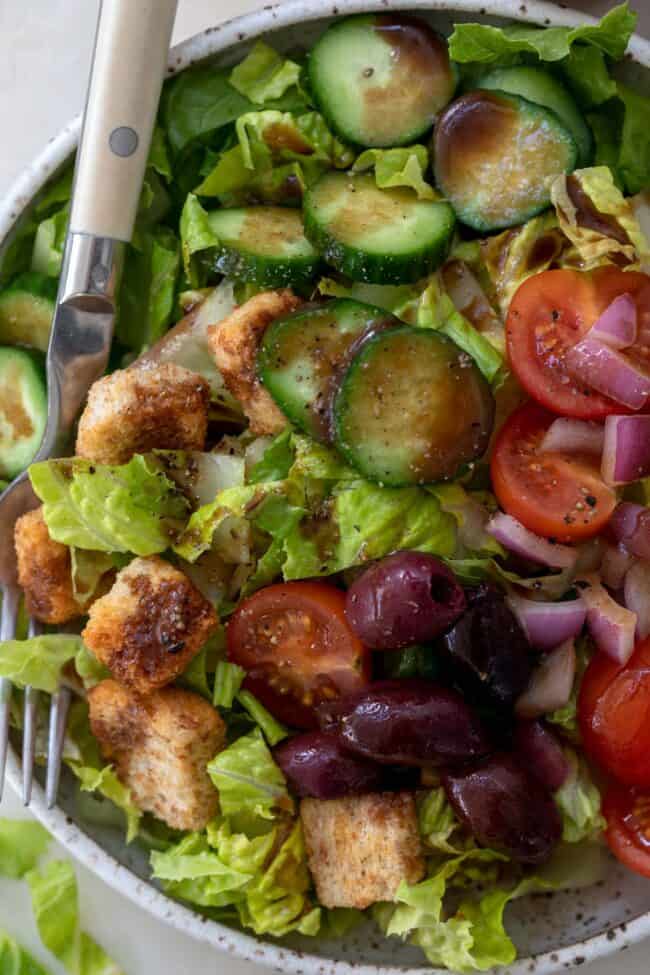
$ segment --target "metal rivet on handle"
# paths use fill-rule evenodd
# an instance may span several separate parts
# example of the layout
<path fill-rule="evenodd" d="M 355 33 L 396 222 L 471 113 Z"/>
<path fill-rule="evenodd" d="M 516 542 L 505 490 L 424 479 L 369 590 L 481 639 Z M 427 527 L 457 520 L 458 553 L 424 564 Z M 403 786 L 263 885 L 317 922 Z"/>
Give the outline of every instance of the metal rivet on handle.
<path fill-rule="evenodd" d="M 136 151 L 139 141 L 137 132 L 133 128 L 126 126 L 122 126 L 114 129 L 110 134 L 109 139 L 109 146 L 112 152 L 118 156 L 123 157 L 129 157 Z"/>

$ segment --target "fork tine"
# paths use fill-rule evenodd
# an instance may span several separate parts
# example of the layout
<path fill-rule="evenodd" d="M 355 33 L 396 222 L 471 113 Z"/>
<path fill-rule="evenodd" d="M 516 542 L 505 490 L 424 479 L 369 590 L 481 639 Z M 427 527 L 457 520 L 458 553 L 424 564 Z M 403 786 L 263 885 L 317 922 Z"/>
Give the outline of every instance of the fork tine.
<path fill-rule="evenodd" d="M 56 802 L 60 775 L 67 717 L 71 699 L 71 691 L 67 688 L 61 686 L 52 697 L 50 711 L 49 733 L 48 740 L 48 759 L 46 783 L 46 801 L 48 809 L 52 809 Z"/>
<path fill-rule="evenodd" d="M 12 685 L 7 678 L 0 678 L 0 800 L 3 794 L 8 746 Z M 0 616 L 0 641 L 13 639 L 15 635 L 20 593 L 15 587 L 2 586 L 2 604 Z"/>
<path fill-rule="evenodd" d="M 37 714 L 39 695 L 35 688 L 28 686 L 25 691 L 24 707 L 22 764 L 23 770 L 22 796 L 24 805 L 28 806 L 31 800 L 37 725 Z M 42 632 L 42 627 L 39 621 L 30 617 L 28 634 L 29 638 L 39 636 Z"/>

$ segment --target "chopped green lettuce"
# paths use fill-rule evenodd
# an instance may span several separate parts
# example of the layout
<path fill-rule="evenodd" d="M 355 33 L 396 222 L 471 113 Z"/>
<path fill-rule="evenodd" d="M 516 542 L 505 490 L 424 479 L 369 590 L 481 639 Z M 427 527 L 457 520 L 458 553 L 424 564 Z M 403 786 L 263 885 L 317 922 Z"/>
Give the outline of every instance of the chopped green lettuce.
<path fill-rule="evenodd" d="M 591 110 L 601 105 L 617 95 L 617 85 L 610 75 L 604 52 L 597 47 L 585 44 L 577 44 L 572 47 L 569 55 L 561 62 L 560 67 L 566 81 L 580 106 L 584 110 Z"/>
<path fill-rule="evenodd" d="M 213 702 L 214 706 L 228 709 L 232 708 L 234 701 L 238 694 L 245 676 L 244 669 L 235 664 L 220 659 L 216 667 L 213 692 Z"/>
<path fill-rule="evenodd" d="M 67 204 L 46 219 L 40 222 L 36 231 L 31 261 L 31 270 L 52 277 L 58 277 L 61 270 L 69 216 L 69 206 Z"/>
<path fill-rule="evenodd" d="M 606 824 L 601 812 L 601 794 L 593 780 L 586 762 L 571 749 L 565 748 L 565 756 L 569 763 L 570 773 L 565 783 L 554 796 L 563 821 L 563 840 L 567 843 L 580 843 L 586 840 L 593 840 L 601 834 Z"/>
<path fill-rule="evenodd" d="M 253 731 L 243 736 L 217 755 L 208 765 L 208 772 L 219 793 L 221 810 L 224 816 L 241 817 L 258 817 L 264 819 L 273 819 L 279 811 L 292 812 L 293 802 L 289 795 L 283 774 L 274 761 L 260 729 L 256 727 Z"/>
<path fill-rule="evenodd" d="M 63 668 L 70 662 L 83 647 L 83 642 L 80 636 L 60 633 L 43 635 L 24 640 L 8 640 L 0 643 L 0 677 L 7 678 L 15 685 L 22 688 L 28 685 L 50 694 L 54 693 L 58 686 Z"/>
<path fill-rule="evenodd" d="M 203 208 L 195 195 L 190 193 L 187 197 L 182 210 L 180 222 L 181 251 L 185 276 L 193 288 L 201 286 L 200 273 L 195 260 L 195 256 L 218 245 L 218 239 L 209 222 L 207 211 Z"/>
<path fill-rule="evenodd" d="M 127 464 L 119 466 L 96 465 L 82 458 L 45 461 L 32 465 L 29 472 L 34 491 L 43 503 L 43 513 L 51 536 L 57 541 L 80 548 L 106 552 L 131 552 L 136 555 L 146 556 L 161 552 L 169 547 L 172 534 L 184 522 L 189 505 L 152 458 L 136 454 Z"/>
<path fill-rule="evenodd" d="M 0 975 L 48 975 L 47 970 L 29 954 L 21 945 L 0 929 Z"/>
<path fill-rule="evenodd" d="M 287 428 L 272 441 L 266 449 L 259 461 L 253 465 L 247 476 L 247 483 L 256 484 L 267 481 L 279 481 L 287 478 L 295 459 L 295 454 L 292 442 L 293 435 L 291 429 Z"/>
<path fill-rule="evenodd" d="M 72 583 L 74 597 L 81 607 L 86 606 L 95 593 L 106 574 L 116 568 L 114 559 L 110 554 L 103 552 L 95 552 L 73 546 L 70 550 Z"/>
<path fill-rule="evenodd" d="M 420 836 L 428 848 L 449 855 L 457 855 L 463 852 L 462 848 L 465 844 L 456 836 L 452 843 L 452 837 L 462 829 L 460 822 L 447 799 L 443 788 L 439 786 L 419 796 L 417 801 L 418 825 Z"/>
<path fill-rule="evenodd" d="M 375 180 L 378 188 L 407 187 L 415 191 L 419 199 L 434 200 L 441 198 L 423 176 L 429 165 L 428 151 L 424 145 L 416 145 L 389 149 L 369 149 L 360 154 L 352 166 L 352 172 L 362 172 L 374 169 Z"/>
<path fill-rule="evenodd" d="M 172 319 L 175 307 L 176 282 L 181 263 L 179 239 L 168 227 L 158 227 L 152 232 L 141 234 L 141 249 L 130 248 L 124 268 L 119 295 L 119 309 L 116 324 L 116 337 L 123 345 L 137 353 L 152 345 L 163 336 Z"/>
<path fill-rule="evenodd" d="M 228 71 L 215 69 L 212 65 L 182 72 L 167 84 L 163 99 L 163 119 L 172 152 L 178 154 L 196 140 L 213 135 L 216 131 L 233 122 L 242 114 L 253 109 L 253 103 L 230 84 Z"/>
<path fill-rule="evenodd" d="M 301 70 L 300 65 L 280 55 L 270 46 L 263 41 L 257 41 L 247 56 L 231 71 L 228 81 L 238 92 L 257 104 L 263 104 L 268 101 L 280 98 L 289 89 L 298 84 Z"/>
<path fill-rule="evenodd" d="M 650 115 L 650 98 L 619 83 L 618 94 L 624 106 L 624 118 L 621 135 L 620 152 L 618 160 L 618 168 L 624 181 L 627 194 L 636 194 L 650 186 L 650 127 L 647 122 Z"/>
<path fill-rule="evenodd" d="M 85 690 L 89 690 L 105 679 L 111 678 L 110 672 L 94 655 L 83 643 L 75 655 L 75 669 L 83 684 Z"/>
<path fill-rule="evenodd" d="M 263 732 L 264 736 L 270 745 L 274 746 L 287 737 L 289 733 L 287 728 L 274 718 L 266 708 L 248 690 L 240 690 L 237 695 L 237 701 L 250 716 Z"/>
<path fill-rule="evenodd" d="M 262 847 L 267 854 L 269 845 L 273 840 L 272 834 L 251 840 L 243 837 L 248 847 L 249 863 L 241 848 L 238 852 L 239 862 L 236 866 L 213 850 L 203 834 L 189 834 L 169 850 L 152 852 L 150 859 L 154 878 L 162 880 L 168 893 L 191 901 L 205 907 L 222 907 L 238 902 L 242 896 L 242 891 L 251 881 L 253 874 L 250 868 L 258 869 L 260 864 L 255 864 L 255 856 Z"/>
<path fill-rule="evenodd" d="M 22 878 L 30 871 L 35 868 L 40 858 L 46 851 L 50 842 L 50 837 L 47 831 L 38 823 L 32 820 L 12 820 L 0 817 L 0 876 L 16 879 Z"/>

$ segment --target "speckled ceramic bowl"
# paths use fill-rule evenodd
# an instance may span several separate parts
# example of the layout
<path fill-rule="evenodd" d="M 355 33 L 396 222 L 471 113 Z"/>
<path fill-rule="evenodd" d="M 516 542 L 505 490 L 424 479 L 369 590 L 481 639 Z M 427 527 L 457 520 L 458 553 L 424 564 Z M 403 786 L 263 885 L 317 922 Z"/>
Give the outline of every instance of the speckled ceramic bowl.
<path fill-rule="evenodd" d="M 48 812 L 40 785 L 35 786 L 32 810 L 75 858 L 120 892 L 162 920 L 224 952 L 296 975 L 389 975 L 432 972 L 420 952 L 394 939 L 383 939 L 370 924 L 337 941 L 329 942 L 302 938 L 277 941 L 264 940 L 206 919 L 169 899 L 147 880 L 147 860 L 138 850 L 125 847 L 121 833 L 105 825 L 81 825 L 74 782 L 64 776 L 60 807 Z M 508 926 L 518 947 L 520 958 L 504 975 L 524 975 L 557 972 L 619 950 L 650 935 L 650 884 L 608 860 L 606 879 L 594 887 L 581 891 L 523 899 L 509 908 Z M 173 74 L 207 58 L 226 65 L 241 59 L 254 39 L 266 35 L 281 49 L 310 44 L 333 16 L 365 11 L 393 9 L 416 10 L 447 34 L 453 22 L 467 20 L 498 23 L 508 19 L 546 25 L 577 25 L 593 18 L 552 4 L 521 0 L 321 0 L 290 0 L 204 31 L 171 51 L 168 73 Z M 0 208 L 0 241 L 6 242 L 40 191 L 70 157 L 78 141 L 80 122 L 77 118 L 48 145 L 17 182 Z M 624 71 L 647 86 L 650 80 L 650 43 L 634 38 Z M 9 758 L 9 778 L 17 790 L 21 777 L 19 749 L 13 749 Z"/>

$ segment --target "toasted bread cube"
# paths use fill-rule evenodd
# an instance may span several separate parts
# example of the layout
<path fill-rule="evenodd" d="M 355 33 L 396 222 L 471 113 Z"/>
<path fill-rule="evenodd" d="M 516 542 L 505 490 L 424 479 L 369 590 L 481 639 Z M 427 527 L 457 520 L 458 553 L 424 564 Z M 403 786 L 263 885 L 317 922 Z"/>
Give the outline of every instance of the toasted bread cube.
<path fill-rule="evenodd" d="M 218 795 L 206 771 L 207 764 L 225 745 L 225 725 L 216 710 L 198 694 L 175 687 L 164 688 L 143 699 L 115 681 L 105 680 L 88 692 L 91 730 L 98 741 L 104 758 L 114 765 L 118 778 L 130 789 L 134 803 L 142 810 L 152 813 L 173 828 L 184 830 L 202 830 L 218 811 Z"/>
<path fill-rule="evenodd" d="M 98 463 L 116 465 L 128 462 L 133 455 L 155 449 L 203 450 L 206 439 L 210 394 L 208 382 L 199 375 L 173 363 L 144 362 L 135 367 L 115 372 L 95 382 L 90 390 L 87 403 L 79 423 L 76 450 L 78 455 Z"/>
<path fill-rule="evenodd" d="M 260 293 L 244 303 L 218 324 L 210 326 L 208 330 L 208 343 L 227 387 L 241 405 L 249 421 L 251 431 L 258 435 L 277 435 L 287 426 L 287 419 L 259 380 L 257 372 L 257 354 L 264 333 L 273 320 L 288 314 L 298 308 L 303 302 L 288 289 Z"/>
<path fill-rule="evenodd" d="M 309 866 L 314 880 L 319 901 L 327 908 L 344 907 L 364 909 L 376 902 L 393 900 L 400 882 L 417 883 L 425 874 L 425 862 L 422 855 L 414 796 L 409 792 L 360 795 L 331 800 L 302 799 L 300 809 Z"/>
<path fill-rule="evenodd" d="M 72 580 L 70 549 L 50 537 L 41 506 L 23 515 L 16 521 L 14 535 L 18 569 L 18 583 L 24 589 L 26 609 L 29 614 L 42 622 L 50 624 L 62 624 L 84 614 L 85 606 L 75 599 Z"/>
<path fill-rule="evenodd" d="M 134 559 L 128 566 L 119 572 L 109 592 L 92 605 L 83 635 L 86 645 L 120 682 L 142 694 L 146 694 L 171 682 L 180 675 L 205 643 L 218 622 L 218 616 L 212 606 L 194 586 L 186 575 L 161 558 L 155 557 Z"/>

